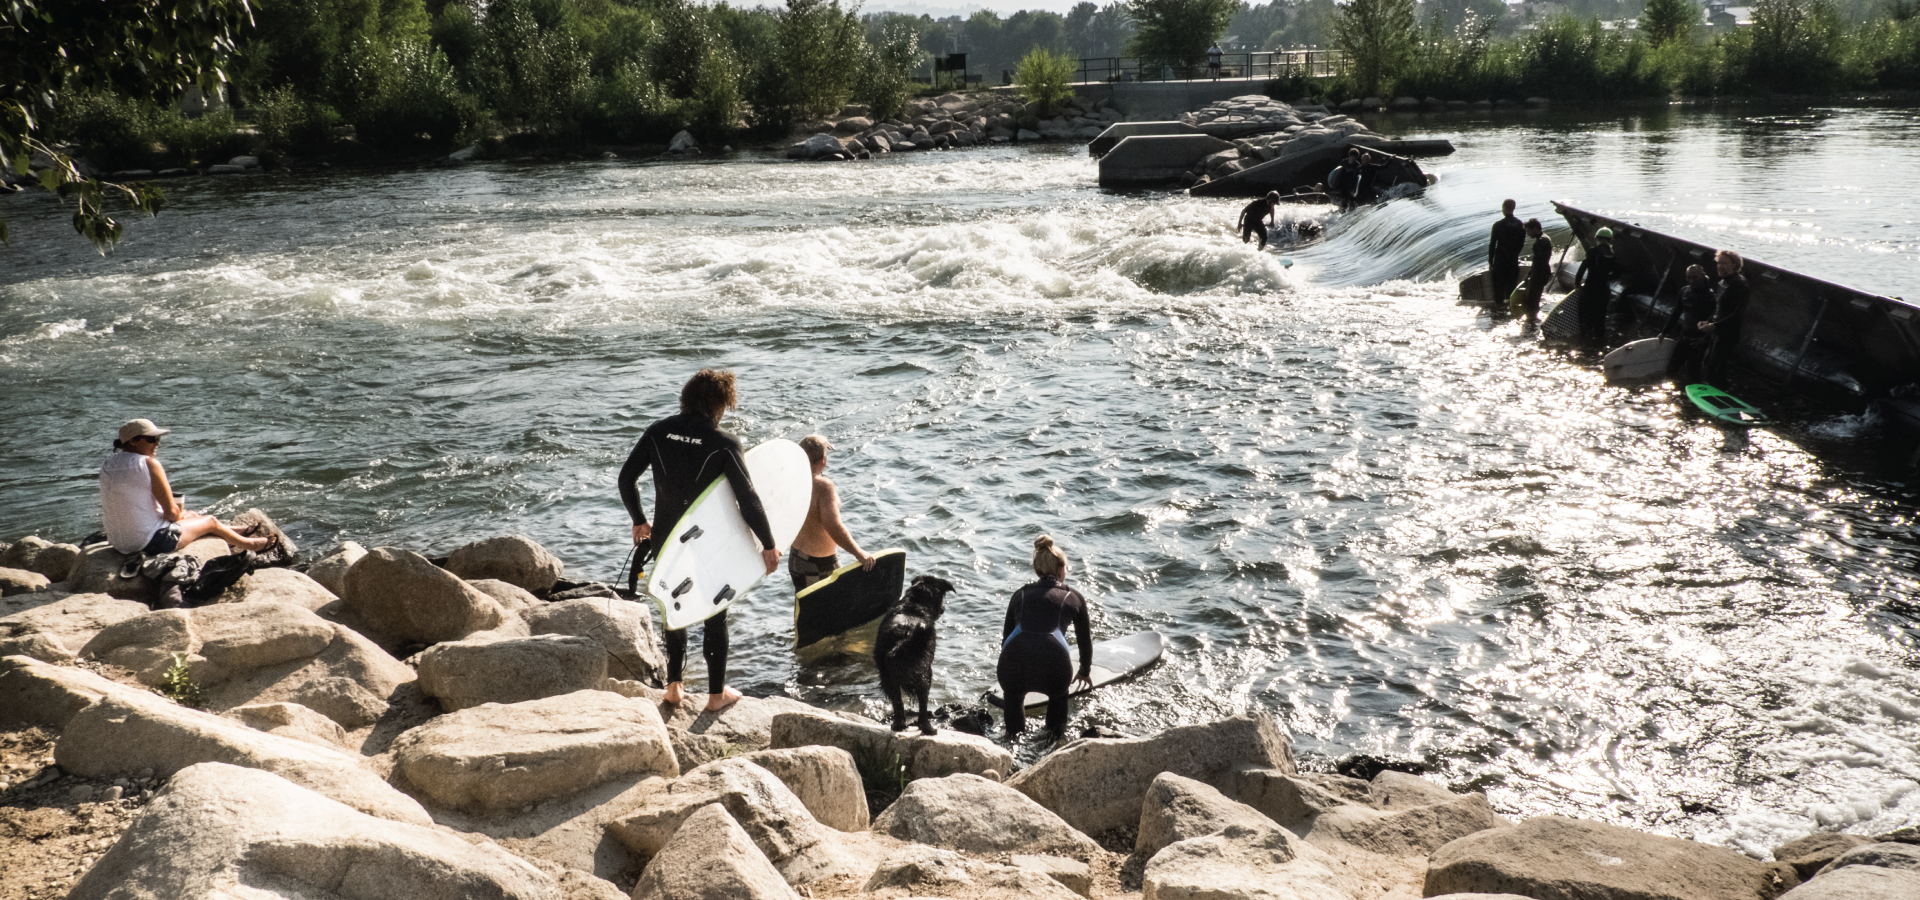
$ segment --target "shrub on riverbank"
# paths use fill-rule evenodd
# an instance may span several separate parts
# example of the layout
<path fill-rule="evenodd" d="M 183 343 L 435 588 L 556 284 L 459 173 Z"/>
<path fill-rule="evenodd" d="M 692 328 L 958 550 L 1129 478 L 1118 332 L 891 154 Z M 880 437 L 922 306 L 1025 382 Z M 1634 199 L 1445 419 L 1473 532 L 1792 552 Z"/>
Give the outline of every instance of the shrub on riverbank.
<path fill-rule="evenodd" d="M 1282 90 L 1335 96 L 1394 95 L 1459 99 L 1540 97 L 1594 101 L 1666 97 L 1676 93 L 1705 96 L 1756 93 L 1813 93 L 1840 90 L 1909 89 L 1920 85 L 1920 5 L 1897 0 L 1884 15 L 1849 31 L 1828 0 L 1762 0 L 1754 6 L 1752 26 L 1724 35 L 1705 36 L 1697 29 L 1660 18 L 1642 21 L 1642 30 L 1606 27 L 1599 19 L 1556 15 L 1509 39 L 1494 38 L 1493 22 L 1470 18 L 1451 30 L 1432 22 L 1409 47 L 1381 44 L 1375 59 L 1357 59 L 1354 76 L 1321 81 L 1318 93 L 1290 83 Z M 1373 45 L 1356 39 L 1349 50 L 1365 57 Z M 1341 14 L 1352 20 L 1364 13 L 1349 6 Z M 1356 21 L 1346 26 L 1353 31 L 1367 23 Z"/>

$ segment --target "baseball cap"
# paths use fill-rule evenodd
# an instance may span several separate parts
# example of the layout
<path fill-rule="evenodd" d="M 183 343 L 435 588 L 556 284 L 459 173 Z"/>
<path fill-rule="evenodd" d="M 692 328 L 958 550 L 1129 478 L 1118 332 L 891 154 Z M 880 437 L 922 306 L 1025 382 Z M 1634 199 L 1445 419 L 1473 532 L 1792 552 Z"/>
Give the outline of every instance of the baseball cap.
<path fill-rule="evenodd" d="M 169 429 L 159 428 L 151 419 L 137 418 L 127 422 L 119 428 L 118 439 L 122 442 L 127 442 L 139 437 L 148 436 L 157 438 L 170 433 Z"/>

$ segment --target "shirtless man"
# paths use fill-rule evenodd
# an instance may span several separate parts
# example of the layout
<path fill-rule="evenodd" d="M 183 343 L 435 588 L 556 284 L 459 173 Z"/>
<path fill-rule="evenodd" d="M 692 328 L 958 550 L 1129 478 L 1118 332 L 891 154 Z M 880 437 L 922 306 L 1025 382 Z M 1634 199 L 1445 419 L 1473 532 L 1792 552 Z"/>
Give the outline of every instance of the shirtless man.
<path fill-rule="evenodd" d="M 867 570 L 872 568 L 876 559 L 861 549 L 842 522 L 836 485 L 823 474 L 831 444 L 820 435 L 811 435 L 798 442 L 810 460 L 813 479 L 811 503 L 804 525 L 792 545 L 789 557 L 789 572 L 797 592 L 829 576 L 837 567 L 836 548 L 846 548 Z"/>

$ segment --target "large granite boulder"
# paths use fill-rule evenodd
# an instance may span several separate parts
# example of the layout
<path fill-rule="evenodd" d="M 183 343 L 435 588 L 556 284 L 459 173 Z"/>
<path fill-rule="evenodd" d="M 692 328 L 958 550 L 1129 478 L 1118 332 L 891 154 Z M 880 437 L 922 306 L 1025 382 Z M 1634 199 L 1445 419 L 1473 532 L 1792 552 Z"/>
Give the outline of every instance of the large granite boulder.
<path fill-rule="evenodd" d="M 1873 839 L 1862 835 L 1835 833 L 1820 833 L 1800 838 L 1774 849 L 1773 853 L 1775 860 L 1792 866 L 1800 878 L 1807 879 L 1838 857 L 1854 848 L 1874 843 Z"/>
<path fill-rule="evenodd" d="M 103 542 L 83 548 L 71 574 L 62 585 L 63 589 L 75 594 L 104 594 L 118 599 L 136 601 L 144 604 L 153 596 L 154 584 L 141 576 L 121 577 L 120 573 L 128 558 L 112 548 L 109 544 Z"/>
<path fill-rule="evenodd" d="M 347 728 L 363 727 L 385 714 L 394 691 L 413 679 L 413 671 L 352 630 L 324 620 L 306 608 L 285 603 L 251 602 L 149 612 L 104 628 L 82 648 L 82 656 L 127 668 L 148 685 L 158 687 L 177 655 L 185 659 L 209 709 L 221 710 L 260 703 L 295 702 L 321 713 Z"/>
<path fill-rule="evenodd" d="M 595 639 L 562 635 L 548 635 L 500 640 L 464 640 L 437 644 L 423 652 L 418 661 L 420 688 L 450 712 L 490 703 L 513 703 L 603 688 L 606 680 L 606 652 Z"/>
<path fill-rule="evenodd" d="M 163 778 L 196 764 L 214 762 L 266 771 L 368 814 L 397 821 L 428 825 L 431 819 L 415 801 L 394 789 L 353 756 L 298 740 L 259 732 L 233 721 L 179 706 L 160 697 L 106 696 L 72 716 L 55 747 L 55 761 L 69 773 L 92 778 L 125 778 L 148 768 Z"/>
<path fill-rule="evenodd" d="M 1850 866 L 1822 874 L 1782 895 L 1780 900 L 1913 900 L 1920 895 L 1920 872 L 1874 866 Z"/>
<path fill-rule="evenodd" d="M 1234 824 L 1219 832 L 1174 843 L 1156 853 L 1147 864 L 1142 881 L 1142 900 L 1368 900 L 1378 894 L 1344 871 L 1329 856 L 1277 826 L 1251 827 Z"/>
<path fill-rule="evenodd" d="M 1320 775 L 1284 772 L 1273 769 L 1249 767 L 1236 771 L 1223 789 L 1227 795 L 1254 808 L 1275 822 L 1297 833 L 1304 833 L 1316 816 L 1328 811 L 1343 807 L 1370 807 L 1368 782 L 1336 775 Z"/>
<path fill-rule="evenodd" d="M 316 611 L 339 599 L 334 593 L 307 575 L 284 567 L 271 567 L 257 570 L 242 578 L 235 588 L 221 598 L 221 602 L 268 603 L 284 603 Z"/>
<path fill-rule="evenodd" d="M 1545 900 L 1769 900 L 1798 882 L 1790 866 L 1762 863 L 1732 850 L 1590 821 L 1549 816 L 1530 819 L 1515 827 L 1488 829 L 1448 843 L 1433 853 L 1424 886 L 1428 896 L 1458 892 L 1514 893 Z"/>
<path fill-rule="evenodd" d="M 1140 814 L 1135 852 L 1149 858 L 1167 846 L 1181 841 L 1216 833 L 1233 826 L 1255 829 L 1272 827 L 1274 823 L 1254 808 L 1230 799 L 1210 785 L 1168 772 L 1158 775 L 1149 786 Z"/>
<path fill-rule="evenodd" d="M 698 808 L 683 821 L 645 869 L 633 893 L 632 900 L 798 900 L 798 896 L 722 805 L 715 803 Z"/>
<path fill-rule="evenodd" d="M 11 596 L 43 592 L 49 589 L 53 583 L 46 576 L 29 570 L 0 567 L 0 596 Z"/>
<path fill-rule="evenodd" d="M 430 644 L 460 639 L 475 632 L 500 627 L 507 617 L 497 602 L 416 553 L 395 548 L 376 548 L 348 569 L 340 593 L 347 610 L 384 638 Z"/>
<path fill-rule="evenodd" d="M 843 832 L 867 831 L 870 825 L 870 813 L 862 780 L 852 757 L 847 751 L 835 747 L 809 746 L 796 748 L 760 750 L 744 754 L 739 757 L 765 769 L 781 780 L 822 824 Z"/>
<path fill-rule="evenodd" d="M 474 812 L 516 808 L 576 794 L 623 775 L 678 777 L 679 771 L 664 724 L 652 705 L 606 692 L 592 690 L 510 704 L 487 704 L 450 713 L 403 733 L 392 745 L 395 778 L 437 805 Z"/>
<path fill-rule="evenodd" d="M 724 807 L 790 884 L 798 885 L 828 878 L 860 874 L 858 863 L 842 850 L 836 832 L 816 821 L 796 796 L 775 775 L 744 759 L 723 759 L 699 767 L 647 797 L 643 807 L 608 824 L 607 830 L 632 852 L 646 859 L 660 852 L 682 822 L 701 807 L 716 803 Z"/>
<path fill-rule="evenodd" d="M 1328 811 L 1316 817 L 1303 834 L 1308 841 L 1324 848 L 1337 843 L 1380 855 L 1397 857 L 1426 856 L 1452 841 L 1490 829 L 1507 828 L 1510 824 L 1495 814 L 1481 793 L 1454 797 L 1446 802 L 1382 812 L 1354 806 Z"/>
<path fill-rule="evenodd" d="M 1893 842 L 1881 842 L 1868 844 L 1848 850 L 1820 870 L 1821 875 L 1850 866 L 1869 866 L 1915 872 L 1920 872 L 1920 846 Z"/>
<path fill-rule="evenodd" d="M 493 579 L 505 582 L 537 595 L 546 593 L 562 575 L 563 565 L 560 560 L 539 544 L 523 536 L 513 535 L 485 539 L 468 544 L 454 551 L 448 558 L 447 570 L 463 580 Z"/>
<path fill-rule="evenodd" d="M 1016 852 L 1063 853 L 1084 858 L 1100 851 L 1095 842 L 1028 797 L 1000 783 L 970 774 L 912 780 L 898 798 L 873 822 L 872 829 L 904 840 L 978 854 L 992 854 Z"/>
<path fill-rule="evenodd" d="M 663 691 L 643 682 L 609 679 L 609 688 L 628 696 L 647 699 L 657 704 L 673 738 L 675 751 L 684 772 L 721 758 L 767 749 L 771 746 L 774 718 L 783 713 L 819 713 L 817 708 L 786 697 L 743 698 L 715 713 L 704 710 L 706 695 L 690 693 L 680 705 L 662 704 Z"/>
<path fill-rule="evenodd" d="M 107 679 L 85 669 L 50 663 L 26 656 L 0 657 L 0 727 L 38 726 L 57 733 L 63 730 L 74 715 L 105 696 L 127 697 L 137 702 L 152 696 L 146 690 Z"/>
<path fill-rule="evenodd" d="M 1012 766 L 1011 753 L 984 737 L 948 731 L 930 737 L 914 733 L 897 733 L 877 723 L 862 721 L 820 711 L 781 713 L 772 718 L 771 747 L 833 746 L 855 754 L 876 754 L 881 758 L 899 757 L 910 779 L 929 778 L 961 773 L 978 775 L 999 781 Z"/>
<path fill-rule="evenodd" d="M 376 818 L 266 771 L 204 762 L 180 770 L 67 895 L 70 900 L 133 900 L 137 898 L 402 898 L 426 900 L 559 900 L 555 883 L 542 872 L 492 844 L 472 844 L 449 830 Z"/>
<path fill-rule="evenodd" d="M 1172 728 L 1149 737 L 1118 739 L 1081 739 L 1068 744 L 1012 778 L 1008 784 L 1056 813 L 1082 832 L 1096 837 L 1137 826 L 1148 786 L 1163 772 L 1170 772 L 1218 787 L 1228 784 L 1236 767 L 1248 766 L 1295 771 L 1290 741 L 1269 715 L 1239 715 L 1208 724 Z"/>
<path fill-rule="evenodd" d="M 862 888 L 867 892 L 890 892 L 881 895 L 891 897 L 963 897 L 967 900 L 1072 900 L 1079 896 L 1046 873 L 1022 866 L 1006 866 L 970 859 L 950 850 L 914 844 L 910 844 L 887 855 L 875 868 Z"/>
<path fill-rule="evenodd" d="M 666 667 L 663 653 L 657 641 L 648 603 L 601 598 L 570 600 L 541 605 L 524 611 L 520 614 L 533 635 L 556 634 L 592 638 L 606 651 L 608 677 L 660 686 L 664 685 Z"/>
<path fill-rule="evenodd" d="M 541 608 L 545 602 L 525 590 L 507 582 L 494 579 L 479 579 L 466 582 L 473 588 L 493 598 L 510 617 L 517 617 L 527 611 Z"/>
<path fill-rule="evenodd" d="M 78 563 L 82 551 L 75 545 L 51 542 L 36 536 L 28 536 L 8 546 L 0 554 L 0 568 L 22 570 L 40 575 L 53 583 L 65 582 L 69 579 Z"/>
<path fill-rule="evenodd" d="M 62 596 L 47 594 L 52 602 L 38 603 L 19 612 L 0 617 L 0 655 L 26 655 L 49 662 L 65 664 L 74 660 L 96 633 L 113 624 L 147 614 L 150 610 L 142 603 L 114 598 L 104 594 L 78 594 Z"/>
<path fill-rule="evenodd" d="M 332 594 L 343 596 L 346 573 L 354 564 L 367 555 L 366 549 L 356 542 L 346 541 L 334 552 L 311 564 L 305 573 Z"/>
<path fill-rule="evenodd" d="M 278 702 L 243 706 L 228 710 L 221 715 L 255 730 L 339 750 L 353 750 L 348 734 L 335 721 L 296 703 Z"/>

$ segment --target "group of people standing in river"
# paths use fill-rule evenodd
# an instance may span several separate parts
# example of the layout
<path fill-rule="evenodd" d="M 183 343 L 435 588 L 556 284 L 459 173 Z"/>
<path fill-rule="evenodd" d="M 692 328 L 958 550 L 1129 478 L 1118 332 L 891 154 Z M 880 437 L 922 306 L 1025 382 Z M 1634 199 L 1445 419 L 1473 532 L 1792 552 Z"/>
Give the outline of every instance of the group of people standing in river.
<path fill-rule="evenodd" d="M 1739 343 L 1750 292 L 1743 270 L 1745 260 L 1735 251 L 1721 249 L 1714 254 L 1714 274 L 1697 264 L 1685 269 L 1686 280 L 1663 334 L 1680 342 L 1669 370 L 1680 383 L 1722 381 L 1733 352 Z M 1553 277 L 1553 245 L 1537 218 L 1521 222 L 1515 215 L 1516 201 L 1509 199 L 1502 202 L 1502 217 L 1492 227 L 1488 246 L 1489 278 L 1496 304 L 1506 300 L 1515 314 L 1524 313 L 1530 321 L 1537 316 L 1542 294 Z M 1610 348 L 1609 326 L 1616 300 L 1613 283 L 1621 272 L 1611 228 L 1599 227 L 1575 275 L 1581 338 L 1589 346 L 1603 350 Z M 1521 282 L 1520 257 L 1524 251 L 1531 257 L 1524 286 Z"/>
<path fill-rule="evenodd" d="M 618 491 L 632 522 L 631 539 L 638 548 L 657 534 L 668 536 L 707 486 L 720 476 L 729 480 L 744 521 L 760 543 L 767 575 L 777 571 L 780 555 L 762 503 L 747 473 L 741 441 L 718 426 L 723 415 L 738 404 L 735 374 L 728 370 L 701 369 L 681 388 L 678 413 L 651 424 L 634 447 L 618 475 Z M 1050 695 L 1046 728 L 1056 734 L 1066 728 L 1069 684 L 1086 680 L 1091 672 L 1092 645 L 1086 600 L 1066 583 L 1067 557 L 1048 537 L 1037 541 L 1033 564 L 1038 580 L 1015 591 L 1005 618 L 998 676 L 1004 698 L 1021 698 L 1030 692 Z M 831 575 L 838 567 L 837 550 L 844 548 L 869 569 L 875 558 L 863 550 L 842 521 L 837 487 L 824 475 L 831 443 L 814 434 L 799 441 L 811 464 L 813 484 L 809 513 L 789 552 L 788 569 L 796 593 Z M 701 623 L 702 647 L 708 678 L 707 712 L 720 711 L 742 696 L 725 682 L 729 643 L 727 612 L 723 611 Z M 683 671 L 688 629 L 664 631 L 668 670 L 665 703 L 684 703 Z M 642 510 L 637 480 L 651 470 L 656 501 L 651 521 Z M 1009 702 L 1005 718 L 1010 737 L 1025 727 L 1018 702 Z M 1075 630 L 1081 650 L 1077 671 L 1070 662 L 1066 630 Z"/>

